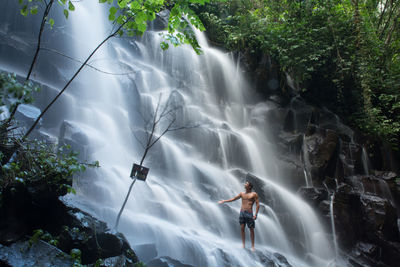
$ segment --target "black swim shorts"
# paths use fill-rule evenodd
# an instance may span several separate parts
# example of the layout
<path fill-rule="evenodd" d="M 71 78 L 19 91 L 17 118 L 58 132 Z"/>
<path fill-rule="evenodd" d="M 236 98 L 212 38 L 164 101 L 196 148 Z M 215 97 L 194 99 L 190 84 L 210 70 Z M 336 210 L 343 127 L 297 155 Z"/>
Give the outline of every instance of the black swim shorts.
<path fill-rule="evenodd" d="M 248 228 L 255 228 L 255 222 L 253 218 L 253 214 L 247 211 L 240 211 L 239 219 L 239 223 L 242 224 L 247 224 Z"/>

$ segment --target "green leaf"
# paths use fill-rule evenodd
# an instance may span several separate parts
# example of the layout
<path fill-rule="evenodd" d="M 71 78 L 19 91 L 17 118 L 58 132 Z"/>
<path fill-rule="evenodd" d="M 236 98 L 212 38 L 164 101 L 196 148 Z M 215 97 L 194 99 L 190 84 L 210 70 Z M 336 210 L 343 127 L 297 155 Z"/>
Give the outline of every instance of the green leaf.
<path fill-rule="evenodd" d="M 38 6 L 33 6 L 32 8 L 31 6 L 30 12 L 32 15 L 36 15 L 38 12 Z"/>
<path fill-rule="evenodd" d="M 68 19 L 69 13 L 67 9 L 65 9 L 64 8 L 63 13 L 66 19 Z"/>
<path fill-rule="evenodd" d="M 118 4 L 121 9 L 125 8 L 126 7 L 129 0 L 121 0 L 117 2 L 119 3 Z"/>
<path fill-rule="evenodd" d="M 140 10 L 141 9 L 141 5 L 136 1 L 133 1 L 130 6 L 132 10 L 136 11 L 134 10 Z"/>
<path fill-rule="evenodd" d="M 74 11 L 75 10 L 75 6 L 73 5 L 71 1 L 69 1 L 68 4 L 68 8 L 70 11 Z"/>
<path fill-rule="evenodd" d="M 24 5 L 20 11 L 21 15 L 25 16 L 25 18 L 28 14 L 28 6 L 26 5 Z"/>
<path fill-rule="evenodd" d="M 143 23 L 137 24 L 138 30 L 142 33 L 144 33 L 145 32 L 147 28 L 147 24 L 142 22 Z"/>
<path fill-rule="evenodd" d="M 117 11 L 117 8 L 116 7 L 112 7 L 109 9 L 109 13 L 113 15 L 115 15 Z"/>
<path fill-rule="evenodd" d="M 162 41 L 160 45 L 162 50 L 167 50 L 169 48 L 169 44 L 167 42 L 163 41 L 163 43 Z"/>
<path fill-rule="evenodd" d="M 54 19 L 50 18 L 49 21 L 49 23 L 52 30 L 53 27 L 55 22 Z"/>

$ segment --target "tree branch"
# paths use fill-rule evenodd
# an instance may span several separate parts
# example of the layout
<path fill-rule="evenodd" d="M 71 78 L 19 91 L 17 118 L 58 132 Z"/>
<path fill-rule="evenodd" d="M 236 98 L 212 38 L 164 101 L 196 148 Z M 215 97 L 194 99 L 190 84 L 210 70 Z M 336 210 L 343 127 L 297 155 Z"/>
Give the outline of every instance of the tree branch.
<path fill-rule="evenodd" d="M 123 27 L 129 20 L 127 20 L 122 24 L 112 33 L 108 36 L 96 47 L 82 64 L 72 77 L 67 83 L 64 87 L 57 95 L 46 107 L 41 113 L 34 123 L 26 133 L 23 138 L 25 140 L 36 126 L 40 120 L 47 111 L 57 100 L 64 92 L 81 71 L 86 65 L 87 63 L 91 58 L 103 44 L 107 42 L 110 38 L 114 37 Z"/>
<path fill-rule="evenodd" d="M 105 71 L 98 68 L 94 66 L 89 63 L 86 63 L 85 65 L 99 72 L 110 75 L 120 76 L 124 75 L 128 75 L 132 74 L 137 73 L 137 71 L 133 71 L 124 73 L 114 73 Z M 51 49 L 42 47 L 41 50 L 52 52 L 69 59 L 76 62 L 83 64 L 83 61 L 78 60 L 70 56 L 64 54 L 58 51 Z"/>

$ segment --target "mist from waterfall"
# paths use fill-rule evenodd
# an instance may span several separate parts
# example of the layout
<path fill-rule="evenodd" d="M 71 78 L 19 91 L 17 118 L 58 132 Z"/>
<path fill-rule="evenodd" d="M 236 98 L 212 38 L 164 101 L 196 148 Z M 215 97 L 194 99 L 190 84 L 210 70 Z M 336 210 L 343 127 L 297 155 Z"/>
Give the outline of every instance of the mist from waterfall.
<path fill-rule="evenodd" d="M 45 119 L 60 122 L 43 124 L 49 126 L 41 131 L 58 138 L 61 121 L 80 130 L 80 135 L 88 138 L 81 155 L 85 160 L 99 160 L 101 167 L 75 178 L 74 183 L 77 194 L 68 196 L 70 201 L 96 215 L 113 226 L 131 181 L 129 175 L 133 163 L 139 163 L 143 150 L 140 141 L 143 136 L 143 125 L 154 114 L 160 95 L 163 103 L 172 102 L 179 107 L 177 114 L 179 126 L 189 126 L 182 130 L 167 133 L 151 150 L 143 164 L 151 169 L 146 182 L 137 181 L 121 218 L 119 229 L 126 237 L 141 259 L 148 259 L 166 256 L 194 266 L 250 266 L 264 266 L 259 255 L 271 255 L 275 252 L 282 253 L 293 266 L 328 266 L 336 256 L 331 240 L 312 209 L 294 194 L 280 185 L 273 147 L 267 137 L 269 127 L 264 121 L 271 104 L 258 96 L 247 83 L 231 55 L 209 46 L 203 33 L 196 33 L 203 50 L 203 55 L 198 55 L 188 46 L 172 47 L 164 52 L 160 47 L 161 38 L 158 32 L 148 32 L 141 38 L 115 38 L 100 49 L 90 63 L 103 73 L 86 66 L 61 101 Z M 71 36 L 65 45 L 73 58 L 82 61 L 110 31 L 111 27 L 104 24 L 107 20 L 107 12 L 95 1 L 82 1 L 75 4 L 76 8 L 63 30 Z M 248 171 L 260 178 L 260 188 L 254 188 L 261 196 L 261 208 L 256 224 L 256 254 L 241 248 L 238 218 L 240 201 L 222 205 L 217 204 L 217 200 L 231 198 L 243 190 L 244 176 Z M 60 71 L 67 77 L 76 68 L 70 62 L 60 66 Z M 250 248 L 249 233 L 246 229 L 246 246 Z M 37 105 L 42 108 L 50 94 Z M 46 77 L 36 77 L 42 82 L 46 83 Z"/>

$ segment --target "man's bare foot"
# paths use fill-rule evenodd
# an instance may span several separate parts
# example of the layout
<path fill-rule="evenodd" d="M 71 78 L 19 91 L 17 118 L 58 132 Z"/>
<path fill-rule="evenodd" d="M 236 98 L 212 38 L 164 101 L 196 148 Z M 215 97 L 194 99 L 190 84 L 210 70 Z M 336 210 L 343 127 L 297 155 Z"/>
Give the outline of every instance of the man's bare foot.
<path fill-rule="evenodd" d="M 252 252 L 255 252 L 255 248 L 253 246 L 251 249 Z"/>

